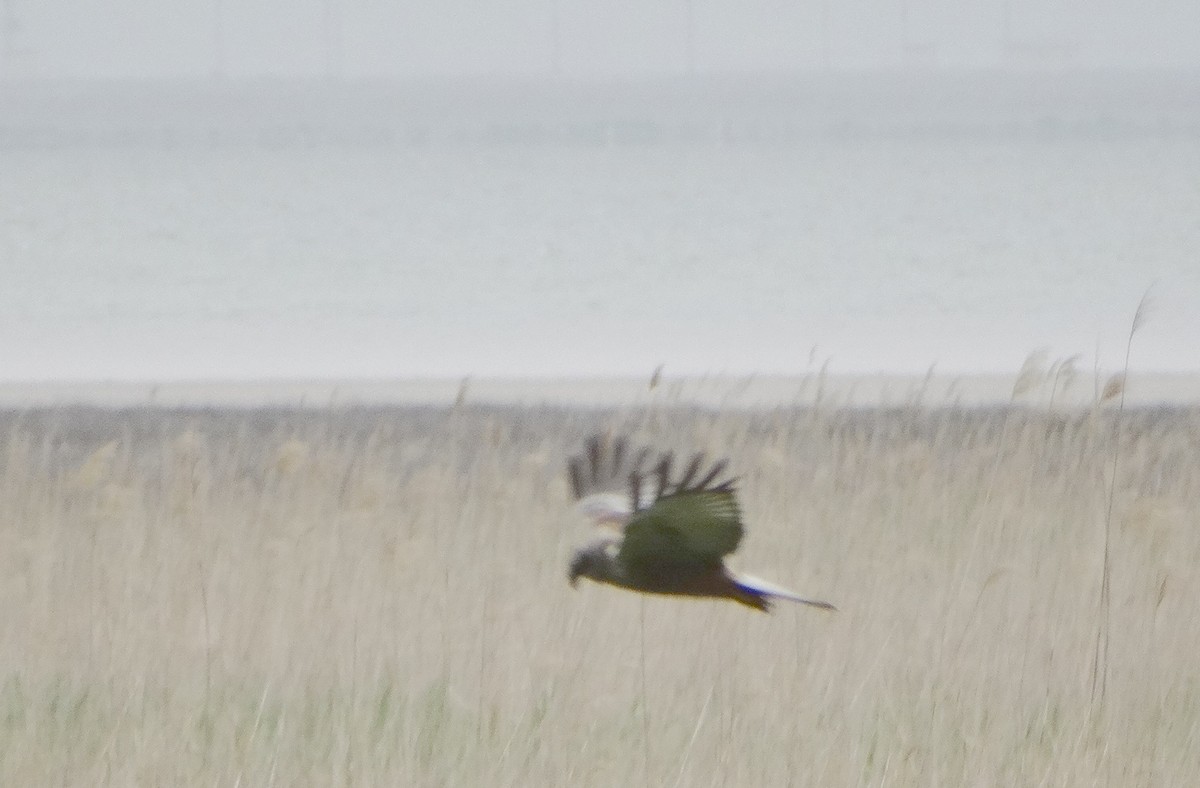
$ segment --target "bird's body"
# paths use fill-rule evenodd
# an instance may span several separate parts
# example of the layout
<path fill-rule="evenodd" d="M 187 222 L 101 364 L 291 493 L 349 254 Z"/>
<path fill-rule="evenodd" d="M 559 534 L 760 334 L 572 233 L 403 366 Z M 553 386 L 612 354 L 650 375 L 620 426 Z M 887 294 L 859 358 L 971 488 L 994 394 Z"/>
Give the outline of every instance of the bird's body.
<path fill-rule="evenodd" d="M 645 593 L 729 599 L 765 612 L 773 599 L 785 599 L 824 609 L 835 609 L 829 603 L 803 598 L 786 589 L 749 576 L 735 574 L 724 565 L 724 557 L 736 549 L 744 533 L 732 477 L 723 479 L 726 463 L 721 461 L 701 473 L 705 461 L 701 454 L 695 455 L 678 478 L 671 478 L 672 454 L 660 454 L 653 465 L 646 466 L 652 455 L 647 448 L 631 454 L 624 439 L 608 442 L 594 436 L 588 443 L 586 452 L 570 460 L 568 467 L 572 490 L 581 510 L 598 525 L 619 528 L 619 532 L 606 532 L 576 552 L 568 575 L 573 586 L 580 577 Z"/>

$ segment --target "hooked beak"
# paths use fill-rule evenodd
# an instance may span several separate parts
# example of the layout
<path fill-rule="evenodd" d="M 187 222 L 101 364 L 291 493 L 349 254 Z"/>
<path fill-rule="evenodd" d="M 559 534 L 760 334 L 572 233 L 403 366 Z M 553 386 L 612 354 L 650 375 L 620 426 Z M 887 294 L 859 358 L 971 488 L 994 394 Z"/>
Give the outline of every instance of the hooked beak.
<path fill-rule="evenodd" d="M 582 574 L 587 561 L 585 556 L 577 554 L 572 560 L 568 574 L 568 580 L 570 585 L 573 589 L 577 587 L 578 578 Z"/>

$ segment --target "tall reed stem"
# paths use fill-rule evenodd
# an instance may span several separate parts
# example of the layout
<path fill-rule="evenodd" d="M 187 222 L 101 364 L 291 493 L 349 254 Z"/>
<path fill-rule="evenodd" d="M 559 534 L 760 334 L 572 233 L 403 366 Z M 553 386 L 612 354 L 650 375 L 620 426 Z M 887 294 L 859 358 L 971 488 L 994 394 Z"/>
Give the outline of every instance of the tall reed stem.
<path fill-rule="evenodd" d="M 1117 413 L 1113 427 L 1113 447 L 1109 490 L 1104 527 L 1102 575 L 1100 590 L 1100 613 L 1094 650 L 1091 683 L 1091 700 L 1094 707 L 1103 707 L 1106 697 L 1111 620 L 1111 550 L 1113 513 L 1121 449 L 1121 434 L 1133 337 L 1145 321 L 1148 308 L 1150 291 L 1146 290 L 1140 300 L 1131 324 L 1127 339 L 1126 350 L 1119 390 L 1120 396 Z"/>

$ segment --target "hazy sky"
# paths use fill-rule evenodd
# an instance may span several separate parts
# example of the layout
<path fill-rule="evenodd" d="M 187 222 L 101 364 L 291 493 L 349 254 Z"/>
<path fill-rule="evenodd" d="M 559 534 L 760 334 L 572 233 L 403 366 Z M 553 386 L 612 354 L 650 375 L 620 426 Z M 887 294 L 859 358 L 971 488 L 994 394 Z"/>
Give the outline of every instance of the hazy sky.
<path fill-rule="evenodd" d="M 392 0 L 115 0 L 84 4 L 76 0 L 0 0 L 0 67 L 6 77 L 206 76 L 217 71 L 233 76 L 340 74 L 347 76 L 407 76 L 489 74 L 597 76 L 681 73 L 692 63 L 699 72 L 777 69 L 861 68 L 911 66 L 967 67 L 1200 68 L 1200 3 L 1195 0 L 967 0 L 659 0 L 433 0 L 399 3 Z"/>

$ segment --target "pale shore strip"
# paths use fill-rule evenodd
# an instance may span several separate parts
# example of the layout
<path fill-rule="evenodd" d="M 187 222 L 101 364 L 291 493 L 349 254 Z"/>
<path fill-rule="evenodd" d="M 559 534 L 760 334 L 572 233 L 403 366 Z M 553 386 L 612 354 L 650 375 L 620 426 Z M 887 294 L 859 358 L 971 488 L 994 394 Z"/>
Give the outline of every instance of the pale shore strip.
<path fill-rule="evenodd" d="M 148 407 L 249 407 L 320 408 L 363 406 L 442 406 L 462 403 L 510 406 L 616 407 L 679 404 L 746 409 L 820 405 L 831 407 L 991 407 L 1015 404 L 1027 407 L 1054 409 L 1087 408 L 1098 401 L 1110 375 L 1079 372 L 1070 377 L 1044 372 L 1033 375 L 1004 374 L 954 375 L 869 375 L 745 376 L 717 375 L 700 377 L 510 378 L 325 379 L 198 381 L 67 381 L 0 382 L 0 408 L 15 409 L 80 405 L 115 408 Z M 1187 405 L 1200 403 L 1200 373 L 1131 374 L 1124 390 L 1128 406 Z"/>

